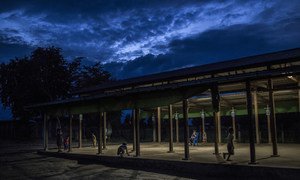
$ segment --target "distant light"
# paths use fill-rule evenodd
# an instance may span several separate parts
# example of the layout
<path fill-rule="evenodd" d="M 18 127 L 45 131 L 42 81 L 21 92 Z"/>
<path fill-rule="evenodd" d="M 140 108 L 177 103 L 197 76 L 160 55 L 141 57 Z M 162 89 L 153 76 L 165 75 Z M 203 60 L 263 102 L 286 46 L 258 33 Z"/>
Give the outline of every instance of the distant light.
<path fill-rule="evenodd" d="M 293 79 L 293 76 L 286 76 L 290 79 Z"/>
<path fill-rule="evenodd" d="M 266 111 L 266 115 L 269 116 L 270 116 L 271 113 L 270 110 L 269 106 L 267 105 L 266 109 L 265 107 Z"/>
<path fill-rule="evenodd" d="M 236 110 L 232 107 L 231 113 L 231 117 L 234 118 L 236 114 L 235 111 Z"/>
<path fill-rule="evenodd" d="M 205 114 L 203 109 L 202 108 L 201 117 L 203 120 L 205 118 Z"/>
<path fill-rule="evenodd" d="M 178 120 L 178 113 L 176 111 L 175 116 L 175 120 Z"/>

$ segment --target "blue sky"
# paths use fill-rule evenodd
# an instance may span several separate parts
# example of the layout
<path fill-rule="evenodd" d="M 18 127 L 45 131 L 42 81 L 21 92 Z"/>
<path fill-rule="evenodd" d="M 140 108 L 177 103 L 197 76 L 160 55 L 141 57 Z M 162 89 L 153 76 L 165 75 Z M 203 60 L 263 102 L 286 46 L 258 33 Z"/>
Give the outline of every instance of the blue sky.
<path fill-rule="evenodd" d="M 216 0 L 211 1 L 159 0 L 145 1 L 121 0 L 101 1 L 103 0 L 85 1 L 64 0 L 59 2 L 50 0 L 39 1 L 1 0 L 0 5 L 0 62 L 8 62 L 11 58 L 29 55 L 32 50 L 39 46 L 56 46 L 63 49 L 64 56 L 70 60 L 76 57 L 85 57 L 86 62 L 102 62 L 105 68 L 111 72 L 114 77 L 121 79 L 214 62 L 229 59 L 286 49 L 300 47 L 300 1 L 296 0 L 283 1 L 277 0 L 254 1 L 250 0 L 230 0 L 226 1 Z M 8 113 L 1 113 L 0 119 Z"/>

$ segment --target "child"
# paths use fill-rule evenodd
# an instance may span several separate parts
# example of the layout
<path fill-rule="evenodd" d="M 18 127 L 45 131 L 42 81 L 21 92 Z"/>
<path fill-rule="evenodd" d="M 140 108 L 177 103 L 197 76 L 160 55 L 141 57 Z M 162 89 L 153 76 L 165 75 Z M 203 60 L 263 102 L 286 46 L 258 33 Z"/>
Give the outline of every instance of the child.
<path fill-rule="evenodd" d="M 229 133 L 227 139 L 227 149 L 228 153 L 223 153 L 223 158 L 226 159 L 226 160 L 226 161 L 230 161 L 230 159 L 229 159 L 231 155 L 234 155 L 234 151 L 233 138 L 234 140 L 233 132 L 233 128 L 230 127 L 228 130 Z M 227 159 L 226 158 L 226 155 L 228 155 Z"/>
<path fill-rule="evenodd" d="M 95 135 L 94 134 L 93 132 L 92 135 L 92 146 L 95 147 L 96 147 L 97 143 L 97 139 Z"/>
<path fill-rule="evenodd" d="M 207 136 L 205 131 L 203 131 L 202 140 L 203 144 L 206 144 L 207 140 Z"/>
<path fill-rule="evenodd" d="M 197 135 L 196 130 L 193 130 L 193 132 L 190 138 L 190 144 L 191 146 L 194 142 L 194 138 L 195 139 Z"/>
<path fill-rule="evenodd" d="M 123 157 L 125 153 L 129 156 L 131 154 L 128 153 L 127 144 L 125 143 L 121 143 L 123 144 L 119 146 L 117 153 L 118 156 Z"/>
<path fill-rule="evenodd" d="M 193 146 L 199 145 L 198 144 L 198 143 L 200 136 L 200 132 L 196 132 L 195 134 L 196 134 L 193 141 Z"/>
<path fill-rule="evenodd" d="M 64 150 L 68 150 L 69 148 L 69 137 L 66 137 L 64 140 Z"/>

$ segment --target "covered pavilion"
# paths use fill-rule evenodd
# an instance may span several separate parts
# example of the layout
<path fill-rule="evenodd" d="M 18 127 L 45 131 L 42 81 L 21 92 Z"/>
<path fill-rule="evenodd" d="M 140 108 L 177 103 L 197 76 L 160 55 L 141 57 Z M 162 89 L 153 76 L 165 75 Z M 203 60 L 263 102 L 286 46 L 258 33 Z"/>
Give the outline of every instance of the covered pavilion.
<path fill-rule="evenodd" d="M 72 144 L 72 123 L 77 115 L 79 122 L 79 136 L 78 147 L 82 149 L 82 122 L 85 113 L 99 113 L 98 154 L 103 154 L 103 150 L 107 147 L 105 132 L 108 120 L 106 114 L 113 111 L 132 109 L 134 122 L 132 127 L 133 135 L 133 151 L 138 158 L 141 154 L 139 122 L 146 111 L 155 112 L 155 118 L 153 132 L 153 141 L 161 143 L 161 119 L 169 119 L 169 131 L 168 153 L 174 153 L 174 141 L 179 142 L 179 134 L 184 133 L 183 150 L 183 160 L 191 160 L 189 141 L 189 118 L 201 117 L 201 132 L 205 133 L 205 117 L 210 116 L 214 118 L 214 154 L 220 154 L 219 145 L 222 141 L 221 134 L 221 115 L 231 115 L 235 139 L 239 136 L 235 119 L 236 115 L 246 115 L 248 123 L 248 139 L 250 150 L 249 163 L 256 163 L 255 143 L 261 143 L 258 114 L 266 114 L 268 122 L 268 141 L 272 146 L 272 156 L 279 156 L 277 142 L 276 113 L 285 112 L 300 112 L 300 48 L 288 50 L 265 54 L 187 68 L 134 78 L 105 83 L 95 87 L 82 89 L 73 93 L 73 97 L 69 99 L 33 105 L 28 108 L 41 112 L 44 116 L 44 150 L 48 151 L 48 122 L 49 116 L 62 116 L 67 114 L 69 118 L 69 128 L 70 144 Z M 179 132 L 178 118 L 184 120 L 183 132 Z M 72 151 L 72 145 L 68 151 Z"/>

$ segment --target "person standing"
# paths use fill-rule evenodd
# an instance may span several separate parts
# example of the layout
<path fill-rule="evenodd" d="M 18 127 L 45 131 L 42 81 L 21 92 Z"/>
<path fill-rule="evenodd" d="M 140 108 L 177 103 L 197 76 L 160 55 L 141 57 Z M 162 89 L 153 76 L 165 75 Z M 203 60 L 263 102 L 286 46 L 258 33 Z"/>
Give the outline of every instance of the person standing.
<path fill-rule="evenodd" d="M 94 133 L 92 133 L 92 146 L 95 147 L 96 147 L 97 143 L 97 139 Z"/>
<path fill-rule="evenodd" d="M 62 135 L 62 131 L 59 127 L 57 130 L 56 139 L 58 150 L 58 152 L 63 152 L 61 150 L 63 139 Z"/>
<path fill-rule="evenodd" d="M 227 151 L 228 151 L 227 153 L 223 153 L 223 156 L 224 160 L 226 159 L 226 161 L 230 161 L 230 159 L 229 159 L 231 155 L 234 155 L 234 146 L 233 142 L 234 138 L 233 132 L 233 128 L 230 127 L 228 130 L 227 143 Z M 229 156 L 226 158 L 227 154 Z"/>

